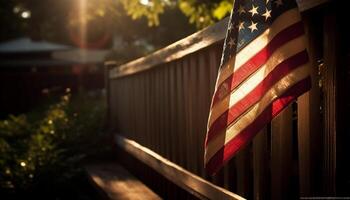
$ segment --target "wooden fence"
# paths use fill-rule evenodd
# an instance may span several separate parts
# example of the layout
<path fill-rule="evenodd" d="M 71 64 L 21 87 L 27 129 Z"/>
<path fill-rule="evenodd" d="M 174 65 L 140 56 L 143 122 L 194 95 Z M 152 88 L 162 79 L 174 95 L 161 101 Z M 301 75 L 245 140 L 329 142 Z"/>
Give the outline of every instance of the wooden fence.
<path fill-rule="evenodd" d="M 329 195 L 334 195 L 335 189 L 335 111 L 335 64 L 334 25 L 335 19 L 332 12 L 321 8 L 305 12 L 303 16 L 305 23 L 306 32 L 310 39 L 308 49 L 312 66 L 312 90 L 301 97 L 279 115 L 253 139 L 251 143 L 243 149 L 216 175 L 212 177 L 207 174 L 203 167 L 204 141 L 211 97 L 213 93 L 226 29 L 227 19 L 215 25 L 177 42 L 153 54 L 118 67 L 109 70 L 108 93 L 110 124 L 113 132 L 118 134 L 117 143 L 121 148 L 128 149 L 127 152 L 140 158 L 138 146 L 137 151 L 131 150 L 130 143 L 126 145 L 125 141 L 131 140 L 142 147 L 152 151 L 151 155 L 155 154 L 163 157 L 156 161 L 162 163 L 166 159 L 201 179 L 205 179 L 225 189 L 248 199 L 295 199 L 301 197 Z M 167 176 L 168 169 L 155 163 L 147 164 L 154 168 L 159 168 L 158 172 Z M 203 191 L 195 190 L 205 198 L 216 198 Z M 172 171 L 169 179 L 182 179 L 176 176 L 176 172 Z M 186 176 L 181 184 L 191 182 L 191 176 Z M 154 159 L 158 156 L 144 157 L 140 160 Z M 240 198 L 229 193 L 228 197 Z"/>

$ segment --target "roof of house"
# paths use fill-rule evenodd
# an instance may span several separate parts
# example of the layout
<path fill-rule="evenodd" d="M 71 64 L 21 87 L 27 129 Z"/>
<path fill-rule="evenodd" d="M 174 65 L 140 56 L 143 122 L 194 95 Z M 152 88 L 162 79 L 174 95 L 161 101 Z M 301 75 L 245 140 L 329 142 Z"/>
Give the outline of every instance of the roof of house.
<path fill-rule="evenodd" d="M 109 50 L 103 50 L 83 49 L 65 45 L 52 43 L 45 41 L 34 41 L 29 38 L 25 37 L 5 42 L 0 44 L 0 66 L 57 66 L 77 64 L 91 64 L 102 63 L 105 61 L 105 57 Z M 34 55 L 40 55 L 42 57 L 34 56 Z M 45 53 L 46 56 L 40 54 Z M 25 57 L 26 54 L 30 56 Z"/>
<path fill-rule="evenodd" d="M 51 42 L 43 41 L 34 41 L 29 38 L 25 37 L 24 38 L 20 38 L 12 40 L 2 43 L 0 43 L 0 53 L 17 53 L 38 52 L 48 52 L 53 51 L 66 50 L 73 49 L 73 47 L 65 45 L 52 43 Z"/>

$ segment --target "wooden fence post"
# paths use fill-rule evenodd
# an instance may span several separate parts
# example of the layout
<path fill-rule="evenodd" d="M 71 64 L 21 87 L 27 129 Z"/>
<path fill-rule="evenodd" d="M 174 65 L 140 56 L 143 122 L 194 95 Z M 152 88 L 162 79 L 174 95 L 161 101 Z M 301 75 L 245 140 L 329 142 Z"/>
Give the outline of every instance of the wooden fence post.
<path fill-rule="evenodd" d="M 269 169 L 268 167 L 270 162 L 269 162 L 267 134 L 267 128 L 265 127 L 264 129 L 257 134 L 253 140 L 253 162 L 254 184 L 254 198 L 255 200 L 259 200 L 268 199 L 268 195 L 270 187 L 269 186 L 270 184 L 269 179 L 270 181 L 269 174 Z"/>
<path fill-rule="evenodd" d="M 324 167 L 323 165 L 324 184 L 323 189 L 327 195 L 335 195 L 336 189 L 336 173 L 337 151 L 336 153 L 337 145 L 337 135 L 339 132 L 338 128 L 339 124 L 336 123 L 345 119 L 338 119 L 339 114 L 337 111 L 337 103 L 341 100 L 338 91 L 338 79 L 336 79 L 340 77 L 338 70 L 337 61 L 337 55 L 338 47 L 337 45 L 336 18 L 334 14 L 327 14 L 324 19 L 324 57 L 325 73 L 324 96 L 324 102 L 325 106 L 324 117 L 325 127 L 324 134 Z"/>
<path fill-rule="evenodd" d="M 290 187 L 292 172 L 292 140 L 293 136 L 292 125 L 292 116 L 293 112 L 292 110 L 292 106 L 290 105 L 276 117 L 273 119 L 272 124 L 271 159 L 271 196 L 273 200 L 284 199 L 291 199 Z"/>

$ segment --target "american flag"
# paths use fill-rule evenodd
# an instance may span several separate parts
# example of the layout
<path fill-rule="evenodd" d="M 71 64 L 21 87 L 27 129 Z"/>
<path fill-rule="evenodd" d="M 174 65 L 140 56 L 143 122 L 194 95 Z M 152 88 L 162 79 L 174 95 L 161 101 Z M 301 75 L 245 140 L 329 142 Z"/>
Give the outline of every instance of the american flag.
<path fill-rule="evenodd" d="M 295 0 L 235 0 L 230 18 L 215 90 L 212 101 L 205 144 L 205 165 L 209 173 L 214 174 L 231 158 L 235 155 L 238 150 L 249 142 L 260 130 L 293 101 L 311 88 L 310 67 L 308 63 L 308 55 L 306 49 L 306 42 L 301 18 Z"/>

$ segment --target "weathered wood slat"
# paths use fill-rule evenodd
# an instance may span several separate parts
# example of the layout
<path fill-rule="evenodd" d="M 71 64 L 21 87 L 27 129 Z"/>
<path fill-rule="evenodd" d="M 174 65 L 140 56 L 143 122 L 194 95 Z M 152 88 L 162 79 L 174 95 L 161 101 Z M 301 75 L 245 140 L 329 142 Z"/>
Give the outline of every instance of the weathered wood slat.
<path fill-rule="evenodd" d="M 208 55 L 208 49 L 199 55 L 198 67 L 196 68 L 197 72 L 193 72 L 198 74 L 197 79 L 196 86 L 195 86 L 197 93 L 195 94 L 196 98 L 194 104 L 196 107 L 196 111 L 195 109 L 197 120 L 197 131 L 195 132 L 196 136 L 196 146 L 202 147 L 197 150 L 198 152 L 197 160 L 198 170 L 198 174 L 205 178 L 204 161 L 204 157 L 201 155 L 204 155 L 204 145 L 208 117 L 209 113 L 210 103 L 210 95 L 208 90 L 210 87 L 209 73 L 210 67 L 208 64 L 210 61 Z"/>
<path fill-rule="evenodd" d="M 91 182 L 102 192 L 106 195 L 108 199 L 115 200 L 128 200 L 132 199 L 147 200 L 158 200 L 162 199 L 160 197 L 132 175 L 129 172 L 119 165 L 115 163 L 101 163 L 99 164 L 89 165 L 85 166 L 88 175 Z"/>
<path fill-rule="evenodd" d="M 144 133 L 146 137 L 145 144 L 145 145 L 150 146 L 151 146 L 151 125 L 150 127 L 151 121 L 151 113 L 150 106 L 151 102 L 150 87 L 150 73 L 148 72 L 144 74 L 145 78 L 145 83 L 144 81 L 145 89 L 145 100 L 144 98 L 146 116 L 145 121 Z"/>
<path fill-rule="evenodd" d="M 290 191 L 291 187 L 292 167 L 292 133 L 293 135 L 292 128 L 292 106 L 289 106 L 276 117 L 273 119 L 271 128 L 272 130 L 271 153 L 271 199 L 275 200 L 284 199 L 288 199 L 292 198 Z"/>
<path fill-rule="evenodd" d="M 191 150 L 190 154 L 194 153 L 195 158 L 194 160 L 192 156 L 193 164 L 193 169 L 192 173 L 199 174 L 199 168 L 203 168 L 203 165 L 200 165 L 199 159 L 197 158 L 201 158 L 204 154 L 200 154 L 202 148 L 199 149 L 195 147 L 201 147 L 204 142 L 204 140 L 200 140 L 200 135 L 201 135 L 200 131 L 201 125 L 200 127 L 199 122 L 203 117 L 203 115 L 198 115 L 200 114 L 200 110 L 198 109 L 200 99 L 199 94 L 200 90 L 203 90 L 202 86 L 199 85 L 199 75 L 200 71 L 199 69 L 200 67 L 204 67 L 202 70 L 205 68 L 203 65 L 201 66 L 201 60 L 204 59 L 201 55 L 200 53 L 198 56 L 192 55 L 189 58 L 190 80 L 189 84 L 191 84 L 192 85 L 191 90 L 191 95 L 192 97 L 190 101 L 191 109 L 192 113 L 191 111 L 190 119 L 192 134 L 191 132 L 192 137 L 192 141 Z M 205 106 L 201 107 L 202 108 Z"/>
<path fill-rule="evenodd" d="M 261 200 L 268 199 L 269 183 L 269 157 L 267 147 L 268 149 L 267 140 L 267 129 L 265 128 L 257 134 L 253 141 L 253 160 L 254 182 L 254 199 Z"/>
<path fill-rule="evenodd" d="M 324 132 L 325 136 L 324 139 L 325 143 L 324 148 L 324 159 L 323 173 L 325 182 L 323 188 L 328 195 L 332 195 L 336 194 L 336 189 L 337 149 L 337 133 L 339 133 L 338 127 L 340 126 L 337 123 L 341 121 L 338 117 L 339 115 L 338 111 L 337 102 L 342 101 L 337 99 L 340 94 L 338 92 L 338 79 L 340 71 L 340 67 L 337 62 L 337 54 L 339 46 L 338 36 L 336 31 L 337 29 L 336 16 L 333 14 L 327 14 L 324 19 L 324 64 L 325 68 L 324 99 L 325 110 L 324 113 L 324 121 L 325 125 Z"/>
<path fill-rule="evenodd" d="M 237 184 L 237 194 L 238 194 L 248 199 L 250 194 L 251 186 L 250 188 L 252 174 L 251 173 L 251 166 L 250 157 L 251 159 L 250 151 L 251 145 L 249 144 L 239 151 L 235 158 L 237 169 L 237 180 L 236 178 Z"/>
<path fill-rule="evenodd" d="M 155 140 L 156 135 L 155 130 L 157 125 L 155 119 L 155 107 L 157 106 L 155 102 L 156 97 L 155 96 L 155 92 L 156 92 L 154 88 L 155 88 L 155 74 L 153 70 L 150 74 L 150 85 L 149 89 L 151 97 L 150 100 L 150 105 L 149 103 L 150 109 L 150 128 L 151 138 L 151 142 L 150 149 L 151 147 L 154 151 L 155 150 L 156 142 L 156 138 Z"/>
<path fill-rule="evenodd" d="M 218 199 L 222 200 L 229 199 L 245 199 L 235 194 L 217 186 L 193 174 L 181 167 L 171 162 L 158 154 L 143 146 L 142 146 L 134 141 L 125 138 L 121 136 L 116 135 L 115 141 L 118 147 L 130 154 L 142 162 L 149 166 L 162 175 L 182 188 L 202 199 Z"/>
<path fill-rule="evenodd" d="M 182 138 L 182 145 L 186 147 L 185 153 L 186 155 L 186 161 L 187 165 L 185 166 L 188 170 L 193 172 L 193 169 L 196 164 L 194 159 L 192 158 L 197 155 L 195 151 L 193 156 L 192 153 L 192 149 L 194 141 L 193 138 L 193 110 L 192 106 L 193 96 L 193 90 L 192 88 L 193 86 L 191 78 L 191 71 L 190 66 L 193 67 L 190 62 L 189 57 L 186 57 L 186 58 L 182 60 L 182 65 L 183 89 L 183 95 L 184 93 L 183 100 L 184 112 L 181 114 L 183 114 L 184 122 L 184 134 Z M 185 137 L 187 141 L 185 141 L 183 137 Z"/>
<path fill-rule="evenodd" d="M 156 81 L 155 85 L 156 87 L 155 88 L 157 92 L 156 95 L 156 111 L 155 115 L 156 122 L 155 127 L 156 125 L 156 136 L 158 140 L 157 141 L 157 148 L 158 148 L 157 152 L 162 155 L 164 155 L 164 145 L 166 145 L 163 141 L 164 133 L 163 135 L 162 128 L 163 124 L 161 123 L 163 122 L 162 115 L 162 109 L 164 108 L 162 105 L 163 100 L 162 91 L 162 86 L 163 88 L 162 81 L 162 76 L 161 72 L 162 70 L 163 69 L 159 68 L 154 70 L 156 70 L 156 75 L 155 79 Z"/>
<path fill-rule="evenodd" d="M 184 87 L 186 87 L 184 84 L 183 69 L 181 60 L 175 63 L 177 63 L 176 70 L 176 89 L 177 97 L 176 101 L 177 127 L 178 127 L 176 135 L 177 137 L 177 152 L 176 152 L 179 156 L 179 160 L 176 162 L 178 163 L 182 166 L 187 166 L 186 152 L 187 144 L 185 141 L 187 138 L 185 127 L 185 119 L 184 100 Z"/>
<path fill-rule="evenodd" d="M 215 89 L 216 79 L 218 72 L 219 65 L 220 59 L 219 50 L 216 48 L 212 48 L 210 49 L 209 50 L 209 82 L 210 80 L 209 87 L 209 91 L 208 91 L 210 96 L 212 96 L 214 92 Z M 220 50 L 220 55 L 222 51 L 223 50 Z"/>
<path fill-rule="evenodd" d="M 170 112 L 170 98 L 169 85 L 170 87 L 169 73 L 170 69 L 168 68 L 164 68 L 163 71 L 163 104 L 164 108 L 162 109 L 163 113 L 163 126 L 162 133 L 167 132 L 169 131 L 170 123 L 171 123 L 170 118 L 171 113 Z M 169 135 L 167 135 L 164 137 L 164 141 L 166 153 L 165 152 L 166 158 L 170 159 L 170 154 L 172 143 L 172 139 L 171 141 Z"/>
<path fill-rule="evenodd" d="M 315 26 L 319 26 L 314 22 L 319 19 L 312 20 L 308 19 L 304 21 L 306 25 L 305 31 L 309 39 L 308 48 L 307 46 L 310 59 L 311 70 L 312 87 L 310 91 L 298 98 L 298 140 L 299 176 L 299 188 L 301 196 L 309 196 L 316 195 L 316 189 L 320 182 L 319 180 L 321 172 L 319 171 L 317 166 L 321 166 L 321 162 L 319 159 L 322 155 L 320 151 L 322 141 L 322 137 L 320 111 L 320 94 L 317 58 L 323 52 L 319 52 L 321 48 L 316 34 Z"/>
<path fill-rule="evenodd" d="M 170 118 L 170 126 L 169 130 L 170 138 L 172 144 L 170 144 L 172 148 L 171 149 L 171 159 L 174 163 L 175 162 L 179 160 L 177 152 L 177 147 L 178 143 L 176 142 L 177 140 L 177 130 L 176 103 L 177 96 L 176 89 L 176 64 L 173 62 L 170 67 L 169 71 L 170 75 L 169 80 L 170 78 Z"/>

